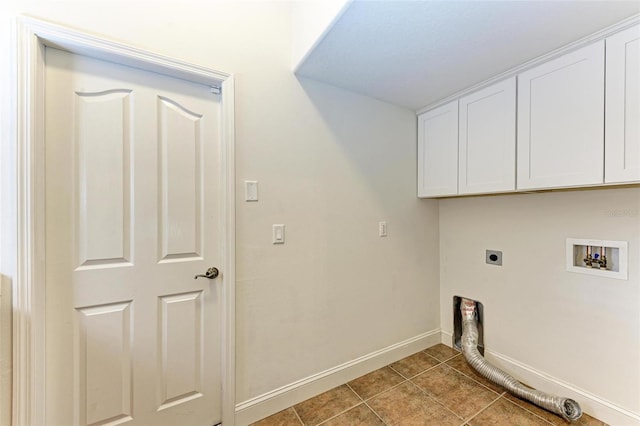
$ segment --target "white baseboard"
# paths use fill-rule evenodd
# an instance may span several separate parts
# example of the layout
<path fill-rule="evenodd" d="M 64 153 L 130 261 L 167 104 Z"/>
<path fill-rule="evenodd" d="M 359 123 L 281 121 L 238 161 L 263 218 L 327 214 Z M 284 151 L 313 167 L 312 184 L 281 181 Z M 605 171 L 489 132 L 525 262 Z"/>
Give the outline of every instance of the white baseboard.
<path fill-rule="evenodd" d="M 584 412 L 611 425 L 622 426 L 640 426 L 640 414 L 625 409 L 577 387 L 504 355 L 490 350 L 485 347 L 485 357 L 487 361 L 530 386 L 548 393 L 570 398 L 578 402 Z M 440 342 L 452 347 L 452 334 L 442 330 Z"/>
<path fill-rule="evenodd" d="M 485 357 L 492 364 L 508 372 L 518 379 L 537 389 L 550 393 L 573 399 L 578 402 L 584 412 L 609 424 L 618 426 L 640 426 L 640 415 L 625 409 L 577 387 L 519 362 L 504 355 L 485 349 Z"/>
<path fill-rule="evenodd" d="M 453 336 L 452 333 L 447 332 L 445 331 L 441 331 L 441 336 L 440 343 L 444 344 L 450 347 L 454 346 L 453 345 L 453 339 L 452 341 Z"/>
<path fill-rule="evenodd" d="M 363 375 L 392 363 L 412 354 L 438 344 L 441 338 L 440 329 L 436 329 L 395 344 L 298 381 L 269 392 L 236 405 L 235 426 L 244 426 L 287 408 L 321 393 L 348 382 Z"/>

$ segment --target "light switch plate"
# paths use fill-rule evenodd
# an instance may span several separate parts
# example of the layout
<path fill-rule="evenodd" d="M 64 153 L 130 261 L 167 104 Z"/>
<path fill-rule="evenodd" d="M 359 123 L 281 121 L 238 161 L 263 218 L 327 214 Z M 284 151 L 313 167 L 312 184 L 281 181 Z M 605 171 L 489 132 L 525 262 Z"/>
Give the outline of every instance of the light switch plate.
<path fill-rule="evenodd" d="M 244 181 L 245 185 L 245 201 L 258 201 L 258 182 L 256 181 L 250 181 L 246 180 Z"/>
<path fill-rule="evenodd" d="M 272 240 L 273 244 L 284 244 L 285 240 L 285 226 L 282 224 L 274 224 L 273 227 L 273 231 Z"/>
<path fill-rule="evenodd" d="M 379 224 L 379 236 L 382 237 L 386 237 L 387 235 L 387 225 L 386 221 L 380 221 Z"/>

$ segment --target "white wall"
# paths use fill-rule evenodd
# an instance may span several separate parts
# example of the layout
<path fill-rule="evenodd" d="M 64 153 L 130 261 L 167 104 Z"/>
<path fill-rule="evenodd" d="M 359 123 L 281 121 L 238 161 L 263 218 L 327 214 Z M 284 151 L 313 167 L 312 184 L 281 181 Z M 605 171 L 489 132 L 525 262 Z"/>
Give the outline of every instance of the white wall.
<path fill-rule="evenodd" d="M 630 188 L 451 199 L 440 200 L 440 242 L 441 320 L 443 332 L 452 334 L 452 297 L 458 295 L 478 300 L 484 304 L 485 322 L 485 346 L 488 350 L 505 356 L 640 416 L 640 247 L 640 187 Z M 629 277 L 628 281 L 565 272 L 565 241 L 567 237 L 629 241 Z M 485 249 L 503 250 L 503 267 L 485 265 Z M 636 424 L 620 420 L 616 424 Z"/>
<path fill-rule="evenodd" d="M 292 69 L 296 70 L 301 63 L 315 46 L 320 42 L 326 33 L 333 25 L 343 12 L 353 0 L 306 0 L 302 1 L 298 0 L 293 2 L 292 7 L 292 18 L 291 22 L 292 38 L 291 54 L 292 58 Z"/>
<path fill-rule="evenodd" d="M 244 242 L 238 253 L 238 320 L 245 326 L 238 342 L 241 353 L 254 354 L 258 362 L 246 363 L 238 368 L 239 400 L 268 391 L 274 383 L 284 384 L 438 327 L 437 236 L 437 209 L 435 203 L 425 203 L 415 198 L 415 122 L 401 110 L 316 83 L 304 82 L 304 88 L 316 111 L 298 112 L 290 123 L 295 133 L 277 149 L 267 143 L 253 155 L 243 150 L 253 177 L 260 181 L 263 204 L 242 206 L 238 226 L 238 239 Z M 287 245 L 280 247 L 270 246 L 268 232 L 271 223 L 286 223 Z M 377 236 L 378 220 L 387 220 L 390 235 L 384 239 Z M 286 158 L 273 158 L 278 151 Z M 429 258 L 435 259 L 431 264 L 423 261 Z M 271 159 L 260 164 L 262 157 Z"/>
<path fill-rule="evenodd" d="M 7 23 L 13 14 L 26 13 L 204 66 L 236 74 L 236 129 L 238 200 L 237 211 L 237 399 L 238 403 L 366 354 L 439 327 L 438 274 L 438 202 L 415 199 L 415 113 L 310 81 L 299 82 L 291 73 L 291 4 L 284 2 L 182 2 L 5 0 L 0 6 L 4 13 L 0 24 L 3 46 L 7 46 Z M 242 180 L 260 181 L 260 202 L 244 203 Z M 272 223 L 286 224 L 286 245 L 271 245 Z M 388 221 L 389 237 L 378 238 L 378 220 Z M 2 154 L 6 153 L 12 139 L 3 135 Z M 9 70 L 4 62 L 3 75 Z"/>

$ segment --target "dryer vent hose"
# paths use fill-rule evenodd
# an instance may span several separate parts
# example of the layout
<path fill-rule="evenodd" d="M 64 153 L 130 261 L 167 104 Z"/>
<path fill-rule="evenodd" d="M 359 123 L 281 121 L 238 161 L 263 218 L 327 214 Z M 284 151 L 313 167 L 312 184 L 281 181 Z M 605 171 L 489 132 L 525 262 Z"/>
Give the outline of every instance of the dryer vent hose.
<path fill-rule="evenodd" d="M 582 411 L 578 403 L 571 399 L 549 395 L 524 385 L 508 374 L 487 362 L 479 352 L 477 348 L 478 342 L 478 333 L 475 301 L 462 298 L 460 306 L 463 325 L 463 330 L 461 344 L 463 353 L 467 361 L 477 372 L 489 380 L 505 388 L 511 393 L 540 407 L 556 414 L 569 421 L 577 420 L 582 416 Z"/>

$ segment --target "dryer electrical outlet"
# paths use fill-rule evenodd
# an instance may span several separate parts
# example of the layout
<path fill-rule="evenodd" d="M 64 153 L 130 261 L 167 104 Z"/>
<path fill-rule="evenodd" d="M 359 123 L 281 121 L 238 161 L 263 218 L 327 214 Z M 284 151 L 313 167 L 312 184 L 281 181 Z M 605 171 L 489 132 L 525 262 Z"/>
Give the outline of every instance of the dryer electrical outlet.
<path fill-rule="evenodd" d="M 502 251 L 492 250 L 486 250 L 485 255 L 485 260 L 486 264 L 490 264 L 500 266 L 502 266 Z"/>

